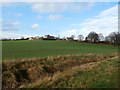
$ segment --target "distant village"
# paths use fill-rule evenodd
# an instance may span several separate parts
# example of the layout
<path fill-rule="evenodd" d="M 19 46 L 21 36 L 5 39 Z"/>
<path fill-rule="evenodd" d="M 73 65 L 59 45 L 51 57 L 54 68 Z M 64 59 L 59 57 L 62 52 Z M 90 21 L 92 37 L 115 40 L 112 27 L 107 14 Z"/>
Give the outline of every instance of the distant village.
<path fill-rule="evenodd" d="M 43 36 L 39 37 L 41 36 L 30 37 L 24 38 L 26 37 L 22 37 L 19 39 L 2 39 L 2 41 L 15 40 L 56 40 L 71 41 L 83 42 L 92 43 L 103 43 L 107 44 L 105 43 L 110 44 L 119 44 L 120 46 L 120 33 L 118 32 L 111 32 L 108 36 L 104 37 L 101 33 L 97 34 L 97 33 L 93 31 L 89 33 L 88 36 L 84 37 L 83 35 L 78 35 L 77 40 L 74 35 L 69 36 L 71 37 L 66 37 L 60 38 L 60 36 L 56 37 L 48 34 L 48 35 Z"/>
<path fill-rule="evenodd" d="M 38 37 L 30 37 L 26 39 L 31 40 L 37 40 L 41 39 L 42 40 L 65 40 L 74 41 L 75 40 L 74 37 L 65 37 L 67 38 L 63 37 L 65 38 L 55 37 L 50 35 L 46 35 L 42 37 L 36 36 Z"/>
<path fill-rule="evenodd" d="M 19 39 L 2 39 L 2 41 L 11 40 L 61 40 L 74 41 L 75 40 L 74 37 L 66 37 L 62 38 L 49 35 L 47 35 L 40 37 L 41 36 L 29 37 L 26 38 L 22 37 Z"/>

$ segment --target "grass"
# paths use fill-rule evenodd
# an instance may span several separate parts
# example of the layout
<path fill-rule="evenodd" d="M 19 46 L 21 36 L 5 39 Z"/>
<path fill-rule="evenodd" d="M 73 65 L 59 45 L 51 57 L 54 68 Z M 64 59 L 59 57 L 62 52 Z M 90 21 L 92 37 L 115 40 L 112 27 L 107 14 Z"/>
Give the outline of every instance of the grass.
<path fill-rule="evenodd" d="M 35 83 L 37 84 L 31 84 L 27 86 L 27 85 L 23 87 L 36 88 L 118 88 L 118 59 L 114 59 L 109 61 L 96 62 L 83 65 L 75 67 L 71 68 L 73 69 L 62 71 L 64 72 L 58 73 L 51 78 L 52 77 L 48 77 L 43 80 L 40 80 L 42 81 Z"/>
<path fill-rule="evenodd" d="M 27 41 L 3 41 L 2 44 L 2 53 L 3 57 L 2 68 L 2 82 L 3 88 L 117 88 L 118 86 L 118 63 L 119 65 L 117 50 L 118 52 L 118 48 L 116 46 L 108 45 L 104 45 L 85 43 L 72 42 L 58 41 L 49 41 L 37 40 L 31 41 L 25 40 Z"/>
<path fill-rule="evenodd" d="M 73 55 L 61 56 L 45 58 L 36 58 L 24 59 L 13 61 L 3 61 L 3 65 L 2 69 L 3 73 L 3 79 L 2 84 L 3 82 L 3 88 L 12 88 L 10 87 L 19 88 L 117 88 L 118 86 L 118 58 L 117 54 L 102 55 L 92 54 L 82 54 L 78 55 Z"/>
<path fill-rule="evenodd" d="M 63 82 L 61 79 L 61 83 L 59 80 L 59 84 L 58 82 L 57 86 L 55 85 L 53 86 L 60 87 L 62 87 L 63 84 L 64 87 L 83 88 L 87 88 L 85 87 L 90 88 L 113 88 L 118 87 L 118 69 L 116 65 L 117 63 L 114 62 L 119 62 L 118 61 L 118 59 L 114 59 L 113 61 L 106 61 L 94 63 L 88 64 L 82 68 L 86 69 L 84 70 L 82 69 L 81 71 L 81 68 L 76 68 L 76 71 L 74 75 L 68 79 L 65 79 Z M 88 67 L 92 67 L 91 69 L 88 69 Z M 94 69 L 93 67 L 91 66 L 94 66 Z M 115 63 L 116 64 L 112 64 L 114 63 Z M 92 64 L 96 64 L 94 65 Z"/>
<path fill-rule="evenodd" d="M 101 45 L 85 43 L 72 42 L 58 41 L 48 41 L 38 40 L 30 41 L 26 40 L 24 41 L 2 41 L 2 58 L 3 60 L 8 59 L 13 59 L 30 58 L 42 58 L 50 56 L 67 55 L 67 54 L 71 55 L 76 54 L 86 54 L 90 53 L 97 54 L 110 54 L 116 52 L 117 52 L 117 47 L 115 47 L 111 45 Z"/>

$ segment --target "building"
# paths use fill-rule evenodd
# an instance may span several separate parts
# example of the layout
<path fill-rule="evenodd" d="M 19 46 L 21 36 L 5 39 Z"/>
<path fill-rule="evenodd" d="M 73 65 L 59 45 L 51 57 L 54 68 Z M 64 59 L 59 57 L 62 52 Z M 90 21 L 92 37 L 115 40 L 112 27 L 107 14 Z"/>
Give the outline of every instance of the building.
<path fill-rule="evenodd" d="M 46 35 L 43 37 L 43 40 L 56 40 L 54 36 Z"/>
<path fill-rule="evenodd" d="M 75 40 L 71 37 L 67 37 L 66 40 L 68 41 L 72 41 Z"/>
<path fill-rule="evenodd" d="M 29 37 L 28 41 L 29 40 L 35 40 L 35 38 L 33 37 Z"/>

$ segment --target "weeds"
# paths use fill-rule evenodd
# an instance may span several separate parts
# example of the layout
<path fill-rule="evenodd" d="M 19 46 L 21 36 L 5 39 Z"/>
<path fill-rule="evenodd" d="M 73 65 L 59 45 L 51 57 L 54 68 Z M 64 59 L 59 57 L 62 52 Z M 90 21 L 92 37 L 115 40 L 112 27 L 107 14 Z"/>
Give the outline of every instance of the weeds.
<path fill-rule="evenodd" d="M 116 62 L 107 62 L 113 58 L 117 57 L 117 54 L 108 55 L 106 56 L 102 55 L 88 54 L 82 54 L 78 55 L 69 55 L 65 56 L 51 57 L 42 59 L 34 58 L 28 59 L 26 60 L 24 59 L 20 61 L 3 62 L 3 88 L 28 87 L 40 87 L 38 88 L 47 87 L 78 87 L 82 88 L 91 87 L 97 87 L 92 81 L 100 80 L 98 79 L 101 78 L 101 77 L 104 72 L 104 77 L 106 77 L 108 75 L 112 78 L 114 79 L 116 77 L 112 77 L 113 71 L 115 71 L 115 66 L 114 68 L 110 67 L 115 65 L 117 69 L 118 66 Z M 107 81 L 102 80 L 104 81 L 96 82 L 98 83 L 102 83 L 102 85 L 109 85 L 103 83 Z M 109 82 L 110 78 L 108 79 L 108 83 L 110 83 L 112 82 Z M 102 61 L 106 61 L 106 62 L 102 63 Z M 110 69 L 105 69 L 105 68 L 109 68 Z M 89 84 L 89 82 L 92 82 L 92 83 Z M 105 63 L 107 64 L 105 65 L 104 63 Z M 96 85 L 100 86 L 98 84 Z M 101 86 L 99 87 L 104 87 L 102 86 Z M 98 77 L 97 75 L 98 73 Z M 115 86 L 114 84 L 113 86 Z M 89 77 L 90 76 L 92 77 Z"/>

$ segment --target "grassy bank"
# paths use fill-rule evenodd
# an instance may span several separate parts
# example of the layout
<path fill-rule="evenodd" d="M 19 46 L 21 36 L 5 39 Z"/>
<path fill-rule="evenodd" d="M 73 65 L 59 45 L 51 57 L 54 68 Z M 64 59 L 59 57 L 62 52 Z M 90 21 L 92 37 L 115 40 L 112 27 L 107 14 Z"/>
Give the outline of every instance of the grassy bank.
<path fill-rule="evenodd" d="M 118 58 L 117 54 L 106 55 L 88 54 L 80 54 L 78 55 L 69 55 L 65 56 L 51 57 L 39 59 L 32 58 L 28 59 L 25 60 L 25 59 L 14 61 L 4 61 L 3 64 L 3 88 L 12 88 L 10 87 L 17 88 L 64 88 L 62 87 L 69 88 L 117 88 L 118 86 Z"/>

